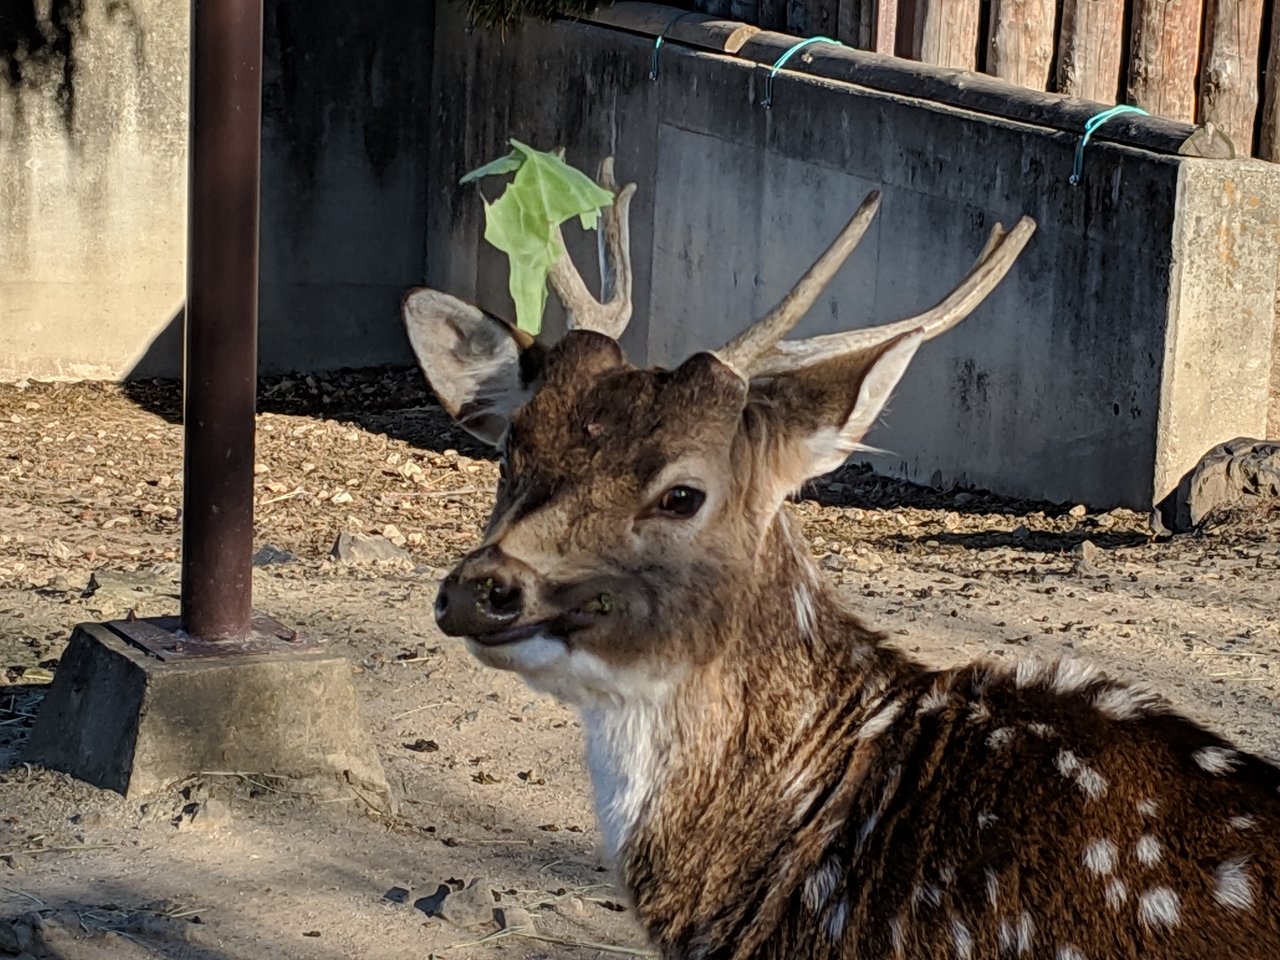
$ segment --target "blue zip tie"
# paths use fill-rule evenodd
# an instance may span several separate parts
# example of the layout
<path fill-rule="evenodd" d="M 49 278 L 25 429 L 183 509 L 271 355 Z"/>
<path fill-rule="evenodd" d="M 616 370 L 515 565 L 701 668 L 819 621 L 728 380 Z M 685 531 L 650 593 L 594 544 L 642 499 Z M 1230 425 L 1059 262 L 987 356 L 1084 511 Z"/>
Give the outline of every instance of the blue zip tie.
<path fill-rule="evenodd" d="M 1148 115 L 1147 111 L 1133 105 L 1118 105 L 1093 116 L 1086 122 L 1084 134 L 1079 140 L 1075 151 L 1072 174 L 1068 181 L 1074 186 L 1082 182 L 1084 150 L 1093 134 L 1105 123 L 1116 116 L 1126 113 L 1137 113 L 1143 115 Z"/>
<path fill-rule="evenodd" d="M 765 82 L 764 95 L 761 101 L 761 105 L 767 108 L 771 106 L 773 95 L 773 81 L 777 73 L 796 52 L 809 45 L 818 42 L 824 42 L 839 46 L 845 46 L 841 42 L 825 36 L 815 36 L 801 41 L 797 43 L 781 55 L 774 64 Z"/>
<path fill-rule="evenodd" d="M 678 21 L 700 11 L 686 11 L 670 19 L 656 39 L 652 55 L 651 68 L 648 79 L 656 82 L 659 72 L 659 52 L 664 42 L 665 35 Z"/>

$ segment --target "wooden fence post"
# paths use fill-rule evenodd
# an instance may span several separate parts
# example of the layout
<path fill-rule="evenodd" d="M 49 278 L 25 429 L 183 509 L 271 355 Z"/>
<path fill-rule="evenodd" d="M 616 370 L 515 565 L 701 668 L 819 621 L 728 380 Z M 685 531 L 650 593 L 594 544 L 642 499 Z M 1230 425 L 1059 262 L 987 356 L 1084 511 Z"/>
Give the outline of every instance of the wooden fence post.
<path fill-rule="evenodd" d="M 1269 56 L 1264 81 L 1264 102 L 1260 124 L 1258 157 L 1280 163 L 1280 2 L 1273 7 L 1270 28 Z M 1277 336 L 1280 343 L 1280 324 L 1277 325 Z"/>
<path fill-rule="evenodd" d="M 801 37 L 820 36 L 834 37 L 838 22 L 838 0 L 787 0 L 787 31 Z"/>
<path fill-rule="evenodd" d="M 980 0 L 915 0 L 912 57 L 922 62 L 941 66 L 972 70 L 976 67 L 980 14 Z"/>
<path fill-rule="evenodd" d="M 1123 40 L 1125 0 L 1064 0 L 1059 41 L 1058 62 L 1055 85 L 1056 91 L 1067 95 L 1108 105 L 1114 104 L 1119 94 Z"/>
<path fill-rule="evenodd" d="M 986 72 L 1006 80 L 1036 90 L 1047 90 L 1053 61 L 1054 41 L 1055 0 L 991 0 L 991 19 Z"/>
<path fill-rule="evenodd" d="M 1194 123 L 1196 107 L 1196 77 L 1199 58 L 1203 0 L 1135 0 L 1128 88 L 1129 102 L 1160 116 Z"/>
<path fill-rule="evenodd" d="M 1263 0 L 1208 0 L 1207 31 L 1199 94 L 1199 122 L 1214 122 L 1233 142 L 1240 156 L 1252 153 L 1254 127 L 1259 101 L 1259 56 L 1263 25 Z"/>

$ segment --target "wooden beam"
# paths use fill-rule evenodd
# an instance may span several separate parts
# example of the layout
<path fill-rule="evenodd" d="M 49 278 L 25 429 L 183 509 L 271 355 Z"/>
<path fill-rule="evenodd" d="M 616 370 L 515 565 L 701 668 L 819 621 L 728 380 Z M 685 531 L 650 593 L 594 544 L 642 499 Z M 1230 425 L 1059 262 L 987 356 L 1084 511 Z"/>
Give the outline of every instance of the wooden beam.
<path fill-rule="evenodd" d="M 656 37 L 664 33 L 667 40 L 727 53 L 736 53 L 759 28 L 748 24 L 692 12 L 673 23 L 671 22 L 684 11 L 663 4 L 636 2 L 621 2 L 602 6 L 585 19 L 595 23 Z"/>
<path fill-rule="evenodd" d="M 872 47 L 874 31 L 873 21 L 875 13 L 875 0 L 838 0 L 837 32 L 833 36 L 845 44 L 861 49 L 868 49 Z"/>
<path fill-rule="evenodd" d="M 1053 65 L 1056 0 L 992 0 L 986 72 L 1022 86 L 1037 90 L 1047 90 Z"/>
<path fill-rule="evenodd" d="M 875 0 L 875 10 L 871 48 L 875 53 L 891 56 L 895 53 L 897 35 L 898 31 L 898 0 Z"/>
<path fill-rule="evenodd" d="M 787 0 L 787 31 L 799 37 L 824 36 L 835 37 L 838 27 L 838 14 L 839 0 Z"/>
<path fill-rule="evenodd" d="M 786 0 L 759 0 L 759 9 L 757 18 L 754 22 L 758 26 L 764 29 L 784 30 L 786 26 L 786 13 L 787 5 Z"/>
<path fill-rule="evenodd" d="M 968 70 L 975 70 L 980 20 L 980 0 L 916 0 L 912 50 L 912 58 L 925 63 Z"/>
<path fill-rule="evenodd" d="M 1258 157 L 1280 163 L 1280 2 L 1273 6 L 1271 17 L 1268 62 L 1263 81 L 1263 107 L 1259 126 Z M 1277 326 L 1277 337 L 1280 338 L 1280 322 Z"/>
<path fill-rule="evenodd" d="M 1237 144 L 1242 154 L 1251 153 L 1259 101 L 1259 59 L 1263 26 L 1263 0 L 1208 0 L 1207 25 L 1199 93 L 1199 121 L 1213 123 Z"/>
<path fill-rule="evenodd" d="M 1120 93 L 1124 24 L 1125 0 L 1064 0 L 1058 46 L 1058 62 L 1054 86 L 1057 91 L 1066 95 L 1107 105 L 1115 104 Z"/>
<path fill-rule="evenodd" d="M 1199 61 L 1203 0 L 1135 0 L 1128 85 L 1128 101 L 1160 116 L 1192 122 L 1196 114 L 1196 75 Z"/>

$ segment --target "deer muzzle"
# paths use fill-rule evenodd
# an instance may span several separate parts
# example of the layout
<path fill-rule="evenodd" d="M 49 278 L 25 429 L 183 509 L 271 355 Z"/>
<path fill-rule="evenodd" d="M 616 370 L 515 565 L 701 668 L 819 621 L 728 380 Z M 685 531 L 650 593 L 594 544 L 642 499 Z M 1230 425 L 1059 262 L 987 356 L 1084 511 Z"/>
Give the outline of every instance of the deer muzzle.
<path fill-rule="evenodd" d="M 554 637 L 567 642 L 570 635 L 593 625 L 615 610 L 614 594 L 602 583 L 581 583 L 568 587 L 553 587 L 542 582 L 535 572 L 504 554 L 496 546 L 482 549 L 464 560 L 440 585 L 434 609 L 437 624 L 445 635 L 468 638 L 483 645 L 496 646 L 521 641 L 537 635 Z"/>

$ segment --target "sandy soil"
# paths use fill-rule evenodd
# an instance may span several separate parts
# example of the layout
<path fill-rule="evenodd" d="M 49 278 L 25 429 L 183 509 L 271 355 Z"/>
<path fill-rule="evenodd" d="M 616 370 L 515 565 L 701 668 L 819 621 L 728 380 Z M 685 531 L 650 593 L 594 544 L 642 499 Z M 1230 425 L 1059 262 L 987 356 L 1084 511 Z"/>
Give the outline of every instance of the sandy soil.
<path fill-rule="evenodd" d="M 358 801 L 319 803 L 262 774 L 201 775 L 141 804 L 18 762 L 17 755 L 72 625 L 80 621 L 175 612 L 182 460 L 173 384 L 0 386 L 0 917 L 29 919 L 0 925 L 0 956 L 16 953 L 36 913 L 43 917 L 46 955 L 72 958 L 514 958 L 643 955 L 643 943 L 600 861 L 574 716 L 505 675 L 483 670 L 432 626 L 430 609 L 438 576 L 473 542 L 489 506 L 497 468 L 448 424 L 412 370 L 266 383 L 259 426 L 257 542 L 289 556 L 255 570 L 255 605 L 348 657 L 386 772 L 404 799 L 398 818 L 372 817 Z M 913 488 L 848 470 L 818 485 L 795 505 L 824 568 L 856 608 L 900 645 L 931 661 L 1069 654 L 1094 660 L 1123 678 L 1145 681 L 1243 745 L 1274 757 L 1280 750 L 1276 697 L 1280 680 L 1280 517 L 1255 517 L 1193 537 L 1155 543 L 1140 516 Z M 337 564 L 327 554 L 341 530 L 384 534 L 405 547 L 406 561 L 378 566 Z M 427 915 L 433 893 L 471 883 L 479 922 L 469 926 Z M 488 903 L 527 910 L 533 930 L 499 933 Z"/>

